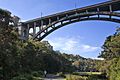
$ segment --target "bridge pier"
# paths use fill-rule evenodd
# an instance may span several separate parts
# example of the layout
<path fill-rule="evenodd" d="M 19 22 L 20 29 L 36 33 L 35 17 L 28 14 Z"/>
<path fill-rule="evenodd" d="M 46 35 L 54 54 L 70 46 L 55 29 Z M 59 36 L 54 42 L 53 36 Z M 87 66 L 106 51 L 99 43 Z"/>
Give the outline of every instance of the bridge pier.
<path fill-rule="evenodd" d="M 19 36 L 20 34 L 20 39 L 24 40 L 28 40 L 29 38 L 29 29 L 30 25 L 29 24 L 26 26 L 25 27 L 23 23 L 21 23 L 20 27 L 21 25 L 21 30 Z"/>
<path fill-rule="evenodd" d="M 33 31 L 33 38 L 36 34 L 36 22 L 34 22 Z"/>

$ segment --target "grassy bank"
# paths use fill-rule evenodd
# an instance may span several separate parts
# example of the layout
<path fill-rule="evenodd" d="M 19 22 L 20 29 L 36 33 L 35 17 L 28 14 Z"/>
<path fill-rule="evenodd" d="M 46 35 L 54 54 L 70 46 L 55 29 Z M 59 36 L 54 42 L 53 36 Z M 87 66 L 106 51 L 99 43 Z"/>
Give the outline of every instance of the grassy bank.
<path fill-rule="evenodd" d="M 66 80 L 107 80 L 105 74 L 104 74 L 100 72 L 75 72 L 72 74 L 66 74 L 65 77 L 66 75 Z"/>

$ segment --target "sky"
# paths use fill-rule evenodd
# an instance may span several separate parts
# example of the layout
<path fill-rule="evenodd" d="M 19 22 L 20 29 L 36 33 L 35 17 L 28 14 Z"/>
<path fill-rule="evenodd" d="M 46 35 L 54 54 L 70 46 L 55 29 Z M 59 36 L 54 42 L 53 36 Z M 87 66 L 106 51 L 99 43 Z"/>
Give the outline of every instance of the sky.
<path fill-rule="evenodd" d="M 59 51 L 71 54 L 78 54 L 81 56 L 88 58 L 97 58 L 97 57 L 102 49 L 101 48 L 107 36 L 111 35 L 115 32 L 116 28 L 116 27 L 120 26 L 119 24 L 111 22 L 99 21 L 82 21 L 84 22 L 79 22 L 68 25 L 61 28 L 48 35 L 44 40 L 48 40 L 53 47 L 54 47 L 54 50 L 59 50 Z M 77 8 L 85 7 L 86 6 L 91 5 L 102 2 L 109 1 L 107 0 L 0 0 L 0 8 L 6 9 L 10 11 L 13 14 L 20 17 L 22 22 L 23 21 L 24 21 L 41 17 L 42 16 L 45 16 L 56 13 Z M 42 12 L 42 15 L 41 14 Z"/>

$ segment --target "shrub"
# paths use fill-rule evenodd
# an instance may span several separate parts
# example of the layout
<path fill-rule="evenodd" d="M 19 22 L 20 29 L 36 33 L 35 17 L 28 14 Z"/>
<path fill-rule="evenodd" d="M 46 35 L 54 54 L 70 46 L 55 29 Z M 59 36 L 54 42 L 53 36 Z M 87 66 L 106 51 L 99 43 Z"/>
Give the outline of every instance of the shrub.
<path fill-rule="evenodd" d="M 120 58 L 117 58 L 113 60 L 115 61 L 111 62 L 114 64 L 111 65 L 108 73 L 109 73 L 108 76 L 109 76 L 109 80 L 120 80 Z"/>
<path fill-rule="evenodd" d="M 22 74 L 24 75 L 20 75 L 12 78 L 11 80 L 33 80 L 33 76 L 32 76 L 28 74 Z"/>
<path fill-rule="evenodd" d="M 87 80 L 87 77 L 85 77 L 74 75 L 67 75 L 66 78 L 66 80 Z"/>
<path fill-rule="evenodd" d="M 66 77 L 64 73 L 62 72 L 57 73 L 58 76 L 65 78 Z"/>
<path fill-rule="evenodd" d="M 107 78 L 106 79 L 106 74 L 104 73 L 100 74 L 95 74 L 89 75 L 87 80 L 106 80 Z"/>
<path fill-rule="evenodd" d="M 33 71 L 31 74 L 35 77 L 43 77 L 43 75 L 44 75 L 42 71 Z"/>

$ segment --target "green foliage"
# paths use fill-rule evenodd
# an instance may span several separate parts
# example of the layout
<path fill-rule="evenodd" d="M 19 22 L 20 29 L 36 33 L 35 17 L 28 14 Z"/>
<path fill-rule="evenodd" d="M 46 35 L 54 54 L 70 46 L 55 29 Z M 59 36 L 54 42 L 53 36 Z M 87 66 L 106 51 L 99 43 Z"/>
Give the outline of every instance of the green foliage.
<path fill-rule="evenodd" d="M 87 80 L 107 80 L 106 74 L 102 73 L 104 74 L 93 74 L 89 75 Z"/>
<path fill-rule="evenodd" d="M 102 57 L 106 59 L 103 61 L 98 65 L 100 70 L 107 73 L 107 75 L 109 79 L 110 80 L 120 80 L 120 28 L 118 28 L 115 33 L 115 34 L 112 35 L 108 37 L 107 38 L 105 41 L 105 42 L 102 48 L 103 48 L 103 51 L 102 51 L 100 56 L 98 57 Z"/>
<path fill-rule="evenodd" d="M 11 13 L 9 11 L 5 11 L 1 9 L 0 10 L 0 79 L 4 80 L 17 79 L 24 79 L 24 80 L 28 78 L 26 74 L 29 76 L 33 75 L 31 76 L 38 77 L 36 76 L 42 77 L 43 73 L 42 73 L 45 69 L 49 73 L 65 72 L 72 71 L 72 68 L 71 63 L 60 54 L 55 51 L 49 49 L 41 42 L 33 40 L 30 40 L 22 42 L 22 41 L 18 39 L 18 33 L 16 29 L 12 20 Z M 26 75 L 23 75 L 24 74 Z"/>
<path fill-rule="evenodd" d="M 113 64 L 112 61 L 113 60 L 102 60 L 104 61 L 100 61 L 97 65 L 96 67 L 100 72 L 107 73 L 109 71 L 109 67 Z"/>
<path fill-rule="evenodd" d="M 118 57 L 120 57 L 120 33 L 118 29 L 117 30 L 115 34 L 108 37 L 107 38 L 105 41 L 103 47 L 102 45 L 103 51 L 101 53 L 101 54 L 102 55 L 98 56 L 106 59 L 110 59 Z"/>
<path fill-rule="evenodd" d="M 74 72 L 73 75 L 85 75 L 83 76 L 87 75 L 85 76 L 92 75 L 102 75 L 104 73 L 98 72 Z"/>
<path fill-rule="evenodd" d="M 74 75 L 68 74 L 70 75 L 66 75 L 66 80 L 87 80 L 87 77 L 83 77 L 78 75 Z"/>
<path fill-rule="evenodd" d="M 58 76 L 65 78 L 66 77 L 64 73 L 62 72 L 57 73 Z"/>
<path fill-rule="evenodd" d="M 16 77 L 14 77 L 10 80 L 33 80 L 33 77 L 29 74 L 22 74 L 24 75 L 20 75 Z"/>
<path fill-rule="evenodd" d="M 112 64 L 109 69 L 108 75 L 109 75 L 110 80 L 120 80 L 120 58 L 115 58 L 112 62 Z"/>
<path fill-rule="evenodd" d="M 75 61 L 71 64 L 73 64 L 74 67 L 75 65 L 76 70 L 82 72 L 88 72 L 93 71 L 95 71 L 93 72 L 98 71 L 96 67 L 95 68 L 97 61 L 98 63 L 98 60 L 88 59 L 82 59 L 84 60 L 79 60 Z"/>
<path fill-rule="evenodd" d="M 106 74 L 104 74 L 100 72 L 75 72 L 72 74 L 66 75 L 66 79 L 69 80 L 107 80 L 107 79 L 105 75 Z"/>
<path fill-rule="evenodd" d="M 0 9 L 0 65 L 1 71 L 2 73 L 0 75 L 2 75 L 1 79 L 7 80 L 10 79 L 11 73 L 13 74 L 11 75 L 15 75 L 16 73 L 16 67 L 13 65 L 16 65 L 16 60 L 15 60 L 17 55 L 17 51 L 18 47 L 15 45 L 17 45 L 17 41 L 15 40 L 18 40 L 19 41 L 17 36 L 16 29 L 12 27 L 14 26 L 11 24 L 9 24 L 13 22 L 12 20 L 11 13 L 7 11 Z"/>
<path fill-rule="evenodd" d="M 22 42 L 20 39 L 19 41 L 17 29 L 15 28 L 15 24 L 13 23 L 11 13 L 8 11 L 7 11 L 0 9 L 0 79 L 3 80 L 37 80 L 39 79 L 35 77 L 43 77 L 43 72 L 45 69 L 48 73 L 52 73 L 63 72 L 58 75 L 63 76 L 65 75 L 62 73 L 67 72 L 71 73 L 76 70 L 75 69 L 79 70 L 81 69 L 85 71 L 89 71 L 93 70 L 95 65 L 96 61 L 90 59 L 86 60 L 86 59 L 78 55 L 66 54 L 62 54 L 56 51 L 51 50 L 47 47 L 41 42 L 33 40 L 30 40 Z M 110 51 L 106 52 L 108 49 L 110 50 L 113 51 L 110 53 L 109 56 L 111 56 L 107 58 L 109 58 L 114 57 L 110 55 L 113 53 L 113 52 L 114 51 L 117 57 L 118 56 L 119 50 L 119 45 L 118 45 L 119 41 L 118 42 L 119 36 L 117 32 L 113 37 L 110 37 L 110 41 L 109 39 L 107 40 L 105 46 L 104 44 L 104 49 L 107 49 L 103 51 L 108 55 L 109 52 Z M 69 75 L 68 80 L 72 80 L 70 79 L 77 80 L 83 80 L 87 78 L 85 77 L 77 76 L 73 75 L 72 77 L 70 76 Z M 109 46 L 108 44 L 116 46 L 117 46 L 113 49 L 107 47 Z M 114 43 L 111 44 L 111 38 L 114 42 Z M 103 58 L 107 56 L 102 54 Z M 74 63 L 75 65 L 73 66 L 72 64 Z M 114 36 L 115 38 L 114 40 L 113 38 Z M 118 43 L 116 43 L 117 41 Z M 113 71 L 114 73 L 114 70 Z"/>
<path fill-rule="evenodd" d="M 44 75 L 42 71 L 34 71 L 30 74 L 33 75 L 35 77 L 42 77 L 42 75 Z"/>

